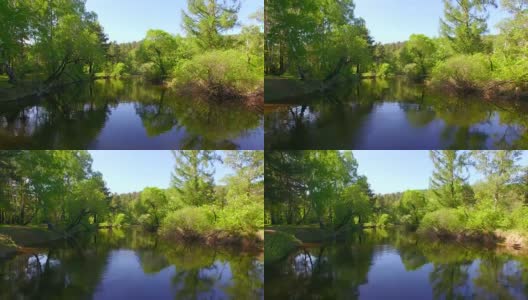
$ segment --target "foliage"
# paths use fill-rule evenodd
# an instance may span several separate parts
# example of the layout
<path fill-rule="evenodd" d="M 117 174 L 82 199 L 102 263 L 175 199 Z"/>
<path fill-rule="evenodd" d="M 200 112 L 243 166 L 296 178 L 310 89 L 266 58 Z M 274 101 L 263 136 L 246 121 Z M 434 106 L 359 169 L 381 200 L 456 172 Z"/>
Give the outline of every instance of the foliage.
<path fill-rule="evenodd" d="M 230 0 L 230 2 L 217 0 L 188 0 L 188 11 L 183 13 L 183 27 L 188 34 L 193 37 L 202 50 L 218 49 L 225 46 L 225 37 L 220 34 L 231 29 L 237 25 L 238 18 L 237 14 L 240 9 L 241 4 L 239 0 Z"/>
<path fill-rule="evenodd" d="M 215 216 L 209 208 L 205 206 L 201 207 L 193 207 L 191 206 L 169 213 L 163 221 L 160 232 L 163 234 L 169 234 L 174 231 L 179 230 L 186 232 L 190 232 L 194 234 L 206 234 L 215 228 L 214 225 L 214 220 Z"/>
<path fill-rule="evenodd" d="M 452 57 L 443 62 L 438 63 L 433 70 L 432 77 L 433 84 L 443 84 L 447 83 L 453 86 L 455 89 L 465 91 L 477 90 L 483 87 L 485 83 L 492 78 L 489 59 L 484 54 L 477 54 L 473 55 L 460 55 Z"/>
<path fill-rule="evenodd" d="M 301 245 L 301 242 L 292 235 L 281 231 L 275 231 L 271 232 L 266 232 L 265 237 L 265 264 L 273 263 L 287 256 L 291 252 Z"/>
<path fill-rule="evenodd" d="M 354 17 L 355 6 L 354 1 L 350 0 L 336 2 L 332 1 L 312 0 L 299 2 L 290 0 L 286 1 L 266 1 L 266 42 L 265 51 L 266 61 L 265 70 L 266 74 L 282 75 L 286 73 L 294 74 L 301 79 L 316 79 L 328 81 L 339 75 L 352 73 L 352 69 L 354 65 L 355 72 L 361 74 L 372 61 L 374 44 L 363 19 Z"/>
<path fill-rule="evenodd" d="M 424 232 L 433 231 L 437 233 L 454 233 L 456 234 L 463 231 L 466 227 L 466 221 L 465 223 L 466 216 L 462 210 L 454 208 L 441 208 L 441 209 L 434 211 L 425 214 L 420 224 L 419 230 Z"/>
<path fill-rule="evenodd" d="M 240 50 L 223 50 L 209 51 L 203 54 L 194 56 L 192 59 L 181 62 L 173 71 L 174 85 L 182 85 L 196 84 L 208 90 L 212 93 L 216 92 L 220 94 L 230 93 L 241 94 L 256 90 L 263 85 L 262 71 L 262 65 L 247 64 L 247 54 Z M 256 60 L 258 56 L 250 54 L 250 58 Z"/>

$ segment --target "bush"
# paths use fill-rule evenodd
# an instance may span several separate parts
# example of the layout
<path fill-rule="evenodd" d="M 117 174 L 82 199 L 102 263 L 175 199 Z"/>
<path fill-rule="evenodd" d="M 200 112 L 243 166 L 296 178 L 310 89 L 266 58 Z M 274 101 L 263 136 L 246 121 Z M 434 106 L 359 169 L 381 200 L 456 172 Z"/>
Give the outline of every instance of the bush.
<path fill-rule="evenodd" d="M 161 71 L 159 69 L 154 63 L 145 63 L 147 64 L 142 64 L 139 69 L 139 71 L 143 76 L 146 79 L 150 81 L 158 81 L 162 79 Z"/>
<path fill-rule="evenodd" d="M 221 230 L 232 232 L 253 233 L 264 226 L 264 216 L 263 212 L 264 210 L 263 205 L 253 201 L 248 201 L 248 199 L 235 199 L 230 201 L 228 205 L 222 210 L 218 212 L 218 215 L 216 227 Z"/>
<path fill-rule="evenodd" d="M 414 80 L 418 80 L 423 78 L 423 76 L 419 66 L 417 64 L 413 63 L 412 63 L 404 66 L 403 71 L 404 75 L 409 79 Z"/>
<path fill-rule="evenodd" d="M 524 206 L 517 209 L 513 210 L 511 214 L 510 215 L 510 223 L 512 228 L 517 229 L 528 232 L 528 207 Z"/>
<path fill-rule="evenodd" d="M 391 74 L 391 65 L 387 63 L 382 63 L 382 64 L 378 66 L 376 73 L 377 77 L 381 78 L 385 78 L 390 76 Z"/>
<path fill-rule="evenodd" d="M 113 66 L 113 70 L 112 71 L 111 76 L 115 78 L 120 78 L 126 75 L 126 68 L 127 68 L 125 64 L 121 62 L 120 62 Z"/>
<path fill-rule="evenodd" d="M 470 91 L 479 89 L 492 78 L 491 69 L 491 64 L 489 58 L 482 54 L 477 54 L 473 55 L 460 55 L 452 57 L 444 61 L 438 63 L 433 70 L 432 75 L 432 83 L 438 85 L 447 85 L 459 91 Z"/>
<path fill-rule="evenodd" d="M 420 224 L 419 231 L 423 232 L 448 233 L 457 233 L 462 232 L 465 228 L 465 217 L 464 213 L 462 209 L 445 208 L 441 208 L 441 209 L 425 214 Z"/>
<path fill-rule="evenodd" d="M 266 231 L 265 234 L 264 247 L 265 259 L 264 257 L 265 264 L 273 263 L 278 261 L 287 256 L 294 250 L 303 243 L 292 235 L 284 232 L 278 231 Z"/>
<path fill-rule="evenodd" d="M 120 213 L 116 215 L 115 214 L 114 220 L 112 222 L 112 226 L 115 227 L 121 227 L 124 223 L 126 216 L 124 213 Z"/>
<path fill-rule="evenodd" d="M 160 228 L 160 232 L 165 235 L 169 234 L 176 231 L 182 231 L 186 233 L 196 234 L 201 235 L 206 234 L 214 229 L 215 216 L 210 208 L 206 207 L 187 207 L 176 211 L 169 213 L 163 221 Z"/>
<path fill-rule="evenodd" d="M 505 216 L 505 211 L 498 207 L 494 207 L 492 201 L 483 200 L 468 213 L 468 218 L 466 226 L 468 230 L 479 231 L 486 231 L 490 232 L 496 229 L 505 227 L 509 227 L 508 220 Z"/>
<path fill-rule="evenodd" d="M 263 68 L 258 64 L 250 64 L 246 53 L 238 50 L 217 50 L 207 52 L 180 63 L 173 72 L 174 79 L 173 85 L 197 84 L 213 92 L 222 93 L 232 92 L 244 94 L 263 87 Z"/>
<path fill-rule="evenodd" d="M 495 58 L 494 61 L 496 64 L 495 69 L 493 73 L 495 78 L 499 80 L 508 81 L 512 81 L 520 85 L 528 83 L 528 58 L 510 59 L 501 56 Z"/>

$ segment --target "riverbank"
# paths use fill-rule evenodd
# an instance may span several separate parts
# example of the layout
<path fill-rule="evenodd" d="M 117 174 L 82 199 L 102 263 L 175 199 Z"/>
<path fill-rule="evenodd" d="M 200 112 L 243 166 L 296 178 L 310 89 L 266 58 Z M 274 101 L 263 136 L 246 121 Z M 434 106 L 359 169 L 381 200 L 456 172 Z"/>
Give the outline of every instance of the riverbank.
<path fill-rule="evenodd" d="M 301 225 L 297 226 L 287 225 L 282 225 L 266 226 L 265 231 L 265 263 L 268 264 L 276 262 L 289 255 L 293 251 L 301 247 L 306 244 L 320 244 L 331 241 L 345 239 L 347 234 L 353 231 L 357 231 L 357 228 L 351 227 L 336 232 L 331 230 L 318 228 L 320 226 L 315 224 L 313 225 Z"/>
<path fill-rule="evenodd" d="M 226 231 L 216 230 L 205 233 L 200 233 L 188 231 L 188 230 L 177 229 L 169 232 L 161 233 L 162 237 L 168 240 L 190 243 L 194 243 L 201 244 L 212 247 L 230 247 L 240 249 L 246 251 L 260 251 L 264 249 L 264 230 L 261 230 L 254 233 L 234 233 Z"/>
<path fill-rule="evenodd" d="M 421 232 L 420 235 L 421 236 L 434 240 L 453 242 L 478 244 L 487 247 L 491 247 L 504 250 L 507 252 L 520 252 L 528 254 L 528 233 L 516 230 L 496 230 L 491 232 L 481 232 L 465 231 L 454 233 L 456 232 L 438 231 L 429 231 Z"/>
<path fill-rule="evenodd" d="M 79 79 L 77 80 L 58 81 L 51 84 L 45 84 L 39 81 L 27 81 L 19 83 L 15 86 L 11 85 L 4 81 L 0 81 L 0 102 L 12 102 L 22 100 L 26 98 L 33 97 L 37 97 L 44 96 L 52 92 L 53 90 L 64 87 L 69 85 L 76 84 L 91 80 L 92 79 Z"/>
<path fill-rule="evenodd" d="M 63 235 L 50 231 L 44 228 L 32 226 L 0 226 L 0 259 L 9 257 L 24 249 L 25 248 L 63 239 Z"/>

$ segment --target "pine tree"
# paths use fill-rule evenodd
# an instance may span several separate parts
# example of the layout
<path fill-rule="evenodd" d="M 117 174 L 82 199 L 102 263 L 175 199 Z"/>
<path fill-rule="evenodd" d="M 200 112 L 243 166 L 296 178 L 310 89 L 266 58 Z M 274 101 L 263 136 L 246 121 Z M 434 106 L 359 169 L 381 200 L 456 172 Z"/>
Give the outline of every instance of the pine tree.
<path fill-rule="evenodd" d="M 436 196 L 440 204 L 444 206 L 454 208 L 466 202 L 464 198 L 466 182 L 469 176 L 464 176 L 467 172 L 467 168 L 469 164 L 469 157 L 468 153 L 460 153 L 459 151 L 449 150 L 442 151 L 431 151 L 430 156 L 435 169 L 430 182 L 431 189 Z"/>
<path fill-rule="evenodd" d="M 212 163 L 219 158 L 214 151 L 202 150 L 186 150 L 184 151 L 173 151 L 176 163 L 172 177 L 172 185 L 176 190 L 185 204 L 196 206 L 200 206 L 214 202 L 214 181 L 213 177 L 215 170 Z"/>
<path fill-rule="evenodd" d="M 236 26 L 238 21 L 238 14 L 241 5 L 239 0 L 223 0 L 221 4 L 219 0 L 188 0 L 188 12 L 183 11 L 183 27 L 188 34 L 196 39 L 199 47 L 203 49 L 217 49 L 224 46 L 224 39 L 222 34 Z"/>
<path fill-rule="evenodd" d="M 444 0 L 445 10 L 445 17 L 441 21 L 441 34 L 450 41 L 453 48 L 456 52 L 466 54 L 473 54 L 482 51 L 485 47 L 484 43 L 481 36 L 488 31 L 487 20 L 489 17 L 487 10 L 489 6 L 497 7 L 496 0 L 466 0 L 456 1 L 455 5 L 452 0 Z"/>

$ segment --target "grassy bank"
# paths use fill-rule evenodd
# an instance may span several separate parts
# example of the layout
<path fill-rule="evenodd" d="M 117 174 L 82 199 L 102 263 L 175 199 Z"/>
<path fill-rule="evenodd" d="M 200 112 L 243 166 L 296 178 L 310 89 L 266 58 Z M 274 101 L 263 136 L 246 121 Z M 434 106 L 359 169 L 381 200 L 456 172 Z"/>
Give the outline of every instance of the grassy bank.
<path fill-rule="evenodd" d="M 269 76 L 265 78 L 265 88 L 264 95 L 266 103 L 272 103 L 282 101 L 286 101 L 292 98 L 308 95 L 319 91 L 322 83 L 321 81 L 302 81 L 298 79 L 291 77 L 283 77 Z"/>
<path fill-rule="evenodd" d="M 180 242 L 201 244 L 213 247 L 231 247 L 244 250 L 245 251 L 259 251 L 263 249 L 264 245 L 264 233 L 261 231 L 254 233 L 246 233 L 242 232 L 238 233 L 222 230 L 212 230 L 205 232 L 200 232 L 185 230 L 181 228 L 178 228 L 169 232 L 165 231 L 161 231 L 161 235 L 164 239 Z"/>
<path fill-rule="evenodd" d="M 30 247 L 47 243 L 48 242 L 62 239 L 64 236 L 60 234 L 50 231 L 44 228 L 31 226 L 0 226 L 0 258 L 8 257 L 15 254 L 19 249 L 26 247 Z"/>
<path fill-rule="evenodd" d="M 302 242 L 293 235 L 285 232 L 274 230 L 269 230 L 269 229 L 265 231 L 265 255 L 264 260 L 266 264 L 277 262 L 285 257 L 290 253 L 302 245 Z"/>

